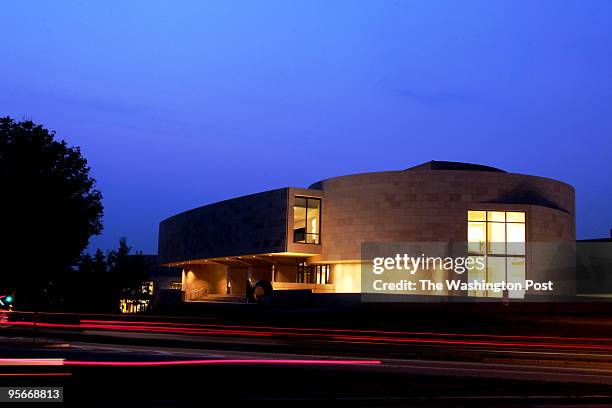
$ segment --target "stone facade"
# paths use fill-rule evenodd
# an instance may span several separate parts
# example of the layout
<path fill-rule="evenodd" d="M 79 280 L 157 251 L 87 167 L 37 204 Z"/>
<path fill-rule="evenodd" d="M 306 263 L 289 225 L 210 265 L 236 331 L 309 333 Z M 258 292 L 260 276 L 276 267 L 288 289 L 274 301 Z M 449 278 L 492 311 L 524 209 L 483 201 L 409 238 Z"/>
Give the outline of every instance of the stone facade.
<path fill-rule="evenodd" d="M 229 275 L 233 293 L 240 293 L 241 282 L 248 277 L 278 281 L 278 287 L 294 287 L 297 264 L 330 264 L 330 280 L 320 291 L 359 292 L 362 242 L 440 242 L 459 243 L 467 241 L 467 210 L 497 210 L 526 212 L 526 243 L 567 243 L 566 259 L 556 265 L 559 255 L 542 249 L 527 250 L 527 279 L 543 279 L 553 277 L 565 285 L 563 293 L 569 294 L 574 291 L 575 271 L 566 267 L 575 239 L 575 200 L 573 187 L 563 182 L 541 177 L 509 173 L 491 167 L 449 162 L 430 162 L 405 170 L 359 174 L 337 177 L 317 182 L 307 189 L 287 188 L 260 193 L 212 204 L 182 213 L 160 223 L 159 253 L 165 264 L 188 265 L 188 269 L 209 277 L 198 279 L 217 294 L 227 290 Z M 296 196 L 321 198 L 321 244 L 301 244 L 293 242 L 293 209 Z M 203 261 L 218 263 L 216 267 L 204 266 Z M 272 276 L 272 264 L 276 269 L 276 276 Z"/>
<path fill-rule="evenodd" d="M 287 244 L 287 205 L 288 189 L 284 188 L 218 202 L 178 214 L 160 222 L 158 251 L 162 263 L 166 263 L 216 257 L 279 252 L 285 252 Z"/>
<path fill-rule="evenodd" d="M 545 178 L 510 173 L 457 170 L 405 170 L 399 171 L 361 174 L 334 178 L 314 184 L 324 192 L 322 244 L 322 255 L 311 260 L 345 261 L 361 259 L 361 242 L 465 242 L 467 238 L 467 210 L 492 210 L 525 211 L 527 215 L 527 241 L 575 241 L 574 202 L 574 189 L 565 183 Z M 548 207 L 532 204 L 538 200 L 547 203 Z"/>

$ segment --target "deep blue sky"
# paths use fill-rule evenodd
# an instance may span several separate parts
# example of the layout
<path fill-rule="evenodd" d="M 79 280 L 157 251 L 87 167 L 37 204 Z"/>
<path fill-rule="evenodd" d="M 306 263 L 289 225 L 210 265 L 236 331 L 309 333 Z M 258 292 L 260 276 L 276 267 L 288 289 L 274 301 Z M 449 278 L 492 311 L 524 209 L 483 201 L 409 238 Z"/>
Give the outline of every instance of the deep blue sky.
<path fill-rule="evenodd" d="M 511 171 L 551 177 L 574 185 L 577 192 L 577 230 L 579 238 L 606 236 L 612 223 L 612 1 L 463 1 L 228 1 L 163 2 L 15 1 L 3 3 L 0 27 L 0 115 L 27 118 L 53 129 L 71 144 L 82 147 L 105 198 L 104 234 L 93 239 L 90 247 L 113 248 L 120 236 L 126 236 L 135 249 L 156 253 L 158 222 L 174 213 L 222 199 L 285 186 L 307 186 L 316 180 L 341 174 L 406 168 L 431 159 L 464 161 L 492 165 Z"/>

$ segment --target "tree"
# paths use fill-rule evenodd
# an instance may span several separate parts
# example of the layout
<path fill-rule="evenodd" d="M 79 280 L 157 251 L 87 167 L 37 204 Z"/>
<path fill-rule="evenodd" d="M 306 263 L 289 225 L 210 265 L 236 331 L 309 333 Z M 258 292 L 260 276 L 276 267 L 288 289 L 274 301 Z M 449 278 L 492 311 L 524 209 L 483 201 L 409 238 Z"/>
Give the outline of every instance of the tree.
<path fill-rule="evenodd" d="M 131 249 L 127 242 L 127 238 L 122 237 L 119 242 L 119 246 L 117 250 L 112 250 L 108 252 L 107 258 L 110 274 L 113 275 L 113 282 L 117 285 L 117 289 L 120 299 L 136 301 L 145 300 L 151 300 L 151 294 L 144 289 L 148 287 L 147 280 L 148 276 L 147 269 L 142 252 L 137 252 L 134 254 L 130 255 Z"/>
<path fill-rule="evenodd" d="M 121 237 L 119 241 L 119 246 L 117 250 L 110 250 L 107 256 L 107 260 L 109 267 L 110 272 L 120 274 L 124 274 L 129 272 L 129 254 L 132 248 L 127 244 L 127 237 Z"/>
<path fill-rule="evenodd" d="M 93 266 L 94 266 L 92 257 L 88 253 L 84 253 L 81 257 L 79 261 L 78 268 L 79 272 L 84 273 L 89 273 L 93 272 Z"/>
<path fill-rule="evenodd" d="M 142 280 L 147 279 L 147 272 L 142 253 L 138 252 L 132 255 L 130 253 L 132 248 L 127 243 L 127 238 L 122 237 L 119 242 L 119 246 L 117 250 L 110 250 L 107 256 L 107 260 L 110 273 L 115 274 L 115 278 L 119 285 L 124 288 L 139 286 Z"/>
<path fill-rule="evenodd" d="M 101 192 L 95 188 L 95 181 L 90 175 L 90 168 L 78 147 L 69 147 L 64 140 L 55 141 L 55 133 L 29 121 L 17 122 L 8 117 L 0 118 L 0 190 L 2 194 L 0 201 L 0 223 L 2 231 L 0 242 L 0 274 L 2 285 L 17 288 L 20 305 L 40 301 L 41 290 L 53 276 L 66 271 L 78 260 L 81 253 L 88 244 L 90 237 L 101 233 L 103 208 Z"/>
<path fill-rule="evenodd" d="M 102 250 L 98 248 L 95 253 L 93 259 L 93 272 L 98 273 L 102 273 L 107 271 L 107 263 L 106 258 Z"/>

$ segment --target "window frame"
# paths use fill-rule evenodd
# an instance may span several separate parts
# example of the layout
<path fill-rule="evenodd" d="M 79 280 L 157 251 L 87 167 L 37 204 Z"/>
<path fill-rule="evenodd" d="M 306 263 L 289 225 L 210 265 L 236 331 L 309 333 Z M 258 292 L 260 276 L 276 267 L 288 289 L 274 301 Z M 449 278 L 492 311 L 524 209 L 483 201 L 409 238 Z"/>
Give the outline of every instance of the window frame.
<path fill-rule="evenodd" d="M 322 227 L 322 201 L 323 201 L 321 197 L 313 197 L 298 195 L 294 195 L 294 208 L 293 212 L 292 221 L 293 243 L 311 245 L 321 245 L 322 239 L 321 235 Z M 305 200 L 305 224 L 304 241 L 297 241 L 295 231 L 295 200 L 299 198 Z M 318 217 L 318 233 L 311 233 L 307 232 L 308 227 L 307 222 L 308 218 L 309 200 L 318 201 L 318 210 L 319 214 Z M 318 242 L 308 242 L 308 235 L 312 236 L 316 236 Z"/>
<path fill-rule="evenodd" d="M 527 267 L 528 247 L 527 242 L 528 232 L 527 228 L 528 220 L 528 216 L 527 211 L 523 210 L 489 209 L 468 209 L 467 214 L 466 227 L 471 222 L 482 222 L 485 226 L 485 243 L 483 252 L 478 252 L 470 251 L 469 242 L 469 235 L 468 237 L 467 256 L 483 256 L 485 260 L 485 280 L 489 282 L 489 258 L 504 258 L 504 271 L 506 283 L 508 281 L 508 261 L 512 258 L 520 258 L 524 260 L 524 266 L 525 280 L 527 277 Z M 524 225 L 524 254 L 512 254 L 508 252 L 508 224 L 520 224 Z M 490 252 L 489 227 L 490 222 L 492 224 L 504 224 L 504 250 L 503 254 Z M 507 213 L 523 213 L 524 217 L 522 222 L 516 221 L 508 221 Z M 490 220 L 489 216 L 489 212 L 504 212 L 504 221 L 498 221 Z M 485 216 L 484 220 L 470 220 L 469 212 L 484 212 Z M 509 298 L 508 291 L 504 291 L 501 296 L 505 299 Z M 488 294 L 484 297 L 490 297 Z"/>
<path fill-rule="evenodd" d="M 330 270 L 331 268 L 329 264 L 320 264 L 310 265 L 305 262 L 299 262 L 297 266 L 296 283 L 311 284 L 329 284 L 330 278 Z"/>

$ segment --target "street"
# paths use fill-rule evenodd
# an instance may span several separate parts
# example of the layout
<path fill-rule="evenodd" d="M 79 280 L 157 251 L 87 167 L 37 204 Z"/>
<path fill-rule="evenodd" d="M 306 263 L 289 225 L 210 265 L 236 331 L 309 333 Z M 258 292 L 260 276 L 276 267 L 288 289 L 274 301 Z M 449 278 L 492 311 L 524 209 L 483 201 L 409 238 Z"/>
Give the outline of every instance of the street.
<path fill-rule="evenodd" d="M 465 332 L 385 330 L 301 327 L 230 323 L 219 320 L 161 320 L 148 317 L 88 316 L 75 320 L 75 316 L 40 316 L 36 323 L 25 315 L 4 320 L 0 342 L 3 358 L 0 362 L 1 382 L 5 384 L 60 384 L 65 386 L 66 402 L 82 401 L 95 395 L 101 406 L 117 401 L 150 402 L 170 393 L 176 403 L 193 399 L 220 404 L 229 399 L 264 401 L 342 400 L 351 404 L 417 405 L 444 404 L 472 406 L 493 401 L 504 406 L 566 404 L 612 404 L 612 338 L 593 336 L 502 334 Z"/>

